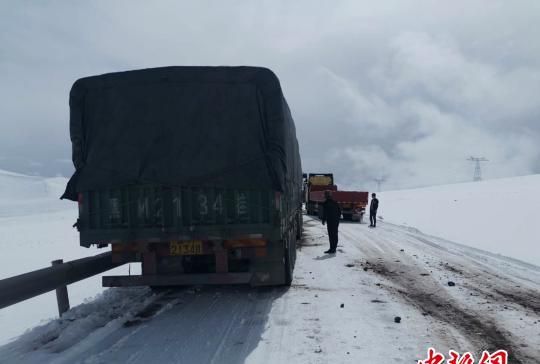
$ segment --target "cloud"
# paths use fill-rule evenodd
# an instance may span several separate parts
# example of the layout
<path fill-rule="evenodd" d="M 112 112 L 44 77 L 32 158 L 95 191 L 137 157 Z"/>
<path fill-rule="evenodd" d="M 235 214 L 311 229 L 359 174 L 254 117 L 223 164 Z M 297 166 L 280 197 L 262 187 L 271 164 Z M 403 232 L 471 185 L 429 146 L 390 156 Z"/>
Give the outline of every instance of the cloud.
<path fill-rule="evenodd" d="M 208 1 L 188 2 L 166 1 L 150 4 L 140 1 L 27 3 L 0 3 L 0 136 L 0 168 L 34 171 L 39 162 L 41 174 L 71 173 L 72 167 L 64 161 L 70 157 L 67 96 L 72 83 L 79 77 L 113 71 L 168 65 L 259 65 L 271 67 L 279 77 L 296 122 L 305 172 L 335 171 L 337 184 L 353 188 L 374 189 L 373 177 L 387 176 L 386 189 L 470 180 L 474 166 L 465 159 L 472 154 L 486 157 L 491 160 L 484 165 L 484 175 L 488 178 L 540 172 L 539 122 L 540 110 L 540 43 L 535 41 L 540 34 L 540 3 L 536 1 L 510 2 L 477 0 L 436 3 L 428 0 L 371 2 L 350 0 L 329 3 L 308 1 L 214 2 Z"/>
<path fill-rule="evenodd" d="M 469 154 L 490 156 L 493 169 L 486 165 L 486 177 L 497 177 L 538 172 L 539 148 L 534 144 L 540 135 L 537 121 L 540 111 L 534 95 L 539 93 L 538 69 L 521 67 L 509 69 L 468 57 L 455 41 L 437 38 L 425 33 L 404 32 L 390 39 L 381 52 L 386 53 L 385 61 L 374 64 L 363 71 L 367 82 L 357 82 L 354 76 L 323 68 L 322 76 L 328 78 L 329 98 L 339 117 L 334 129 L 341 132 L 339 146 L 334 139 L 328 158 L 320 160 L 329 170 L 338 165 L 346 184 L 366 185 L 372 179 L 388 174 L 390 186 L 401 187 L 460 181 L 470 178 L 472 169 L 465 160 Z"/>

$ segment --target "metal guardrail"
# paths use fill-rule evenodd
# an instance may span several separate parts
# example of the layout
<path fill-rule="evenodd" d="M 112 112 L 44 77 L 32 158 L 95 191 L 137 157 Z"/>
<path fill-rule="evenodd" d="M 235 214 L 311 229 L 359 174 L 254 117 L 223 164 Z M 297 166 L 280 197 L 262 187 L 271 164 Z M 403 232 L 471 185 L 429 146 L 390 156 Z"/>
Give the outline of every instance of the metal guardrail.
<path fill-rule="evenodd" d="M 53 266 L 41 269 L 16 276 L 0 280 L 0 309 L 56 289 L 65 287 L 67 285 L 109 270 L 123 264 L 124 263 L 113 263 L 111 252 L 106 252 L 95 256 L 79 259 L 64 263 L 53 262 Z M 62 312 L 59 300 L 59 308 L 61 314 Z"/>

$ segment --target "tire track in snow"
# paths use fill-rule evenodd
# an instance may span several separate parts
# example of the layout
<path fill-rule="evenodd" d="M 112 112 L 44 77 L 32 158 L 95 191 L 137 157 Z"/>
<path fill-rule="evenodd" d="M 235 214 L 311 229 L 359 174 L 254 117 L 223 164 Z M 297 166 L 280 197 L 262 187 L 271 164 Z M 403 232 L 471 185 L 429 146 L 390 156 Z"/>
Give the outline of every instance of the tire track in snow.
<path fill-rule="evenodd" d="M 511 363 L 521 364 L 530 363 L 530 358 L 515 349 L 509 349 L 518 347 L 517 343 L 514 343 L 509 334 L 489 318 L 484 316 L 481 312 L 468 310 L 460 305 L 440 289 L 435 286 L 439 284 L 433 280 L 432 291 L 426 291 L 426 285 L 418 285 L 417 277 L 406 274 L 397 274 L 392 268 L 388 268 L 384 263 L 377 263 L 371 266 L 373 272 L 391 281 L 400 288 L 384 285 L 386 289 L 400 296 L 417 309 L 441 322 L 454 328 L 473 343 L 477 349 L 478 353 L 484 350 L 495 351 L 501 348 L 508 348 Z M 529 359 L 524 361 L 521 359 Z"/>
<path fill-rule="evenodd" d="M 342 234 L 350 241 L 357 242 L 361 239 L 364 244 L 355 244 L 358 249 L 366 255 L 368 270 L 380 276 L 392 284 L 381 286 L 385 289 L 404 300 L 421 311 L 423 315 L 432 317 L 447 327 L 451 326 L 464 337 L 468 338 L 480 350 L 494 351 L 503 348 L 513 348 L 509 353 L 511 362 L 517 364 L 534 362 L 538 358 L 534 358 L 518 349 L 520 344 L 515 342 L 511 334 L 502 328 L 488 316 L 479 311 L 464 307 L 446 293 L 440 283 L 427 275 L 429 271 L 427 267 L 417 266 L 416 262 L 407 257 L 396 254 L 398 246 L 390 242 L 400 239 L 402 243 L 409 243 L 410 238 L 415 239 L 435 251 L 441 259 L 454 253 L 434 242 L 408 234 L 409 239 L 403 240 L 404 232 L 400 235 L 398 229 L 392 227 L 391 234 L 385 234 L 385 229 L 379 227 L 381 233 L 373 234 L 366 232 L 360 237 L 357 231 L 351 233 L 350 228 L 342 229 Z M 508 294 L 502 291 L 498 293 L 501 298 L 505 298 L 534 310 L 538 309 L 536 300 L 530 300 L 531 293 Z M 472 275 L 479 281 L 486 276 L 479 277 L 475 271 Z M 391 235 L 392 239 L 385 239 L 385 235 Z M 424 276 L 420 285 L 419 278 L 422 274 Z M 384 258 L 382 260 L 380 250 Z"/>

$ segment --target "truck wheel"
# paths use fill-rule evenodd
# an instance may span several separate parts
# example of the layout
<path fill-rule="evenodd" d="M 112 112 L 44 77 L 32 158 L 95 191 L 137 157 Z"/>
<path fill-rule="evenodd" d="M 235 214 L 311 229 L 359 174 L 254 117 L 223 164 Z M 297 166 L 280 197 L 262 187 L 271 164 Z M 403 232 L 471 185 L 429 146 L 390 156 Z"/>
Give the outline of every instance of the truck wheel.
<path fill-rule="evenodd" d="M 299 213 L 298 214 L 297 221 L 297 225 L 296 238 L 297 240 L 301 239 L 302 235 L 303 221 L 303 217 L 301 212 Z"/>
<path fill-rule="evenodd" d="M 292 282 L 293 276 L 293 270 L 292 263 L 291 261 L 289 248 L 285 248 L 284 252 L 285 256 L 284 262 L 285 276 L 285 280 L 284 285 L 286 286 L 290 286 Z"/>

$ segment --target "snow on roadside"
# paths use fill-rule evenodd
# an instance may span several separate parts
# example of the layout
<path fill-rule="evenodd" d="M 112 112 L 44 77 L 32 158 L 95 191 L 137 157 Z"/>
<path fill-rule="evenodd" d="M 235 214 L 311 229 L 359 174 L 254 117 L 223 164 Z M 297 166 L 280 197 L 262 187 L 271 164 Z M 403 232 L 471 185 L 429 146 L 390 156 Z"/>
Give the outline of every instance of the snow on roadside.
<path fill-rule="evenodd" d="M 60 318 L 34 328 L 30 330 L 18 340 L 2 347 L 2 357 L 0 361 L 6 360 L 10 362 L 29 361 L 28 353 L 34 353 L 30 356 L 32 362 L 38 363 L 59 360 L 55 353 L 64 352 L 81 341 L 85 341 L 86 345 L 93 345 L 92 337 L 97 336 L 101 338 L 124 324 L 135 316 L 137 312 L 147 306 L 159 296 L 152 295 L 149 288 L 119 288 L 106 290 L 95 298 L 70 310 Z"/>
<path fill-rule="evenodd" d="M 52 178 L 45 178 L 32 176 L 28 176 L 0 170 L 0 217 L 7 217 L 20 216 L 40 213 L 60 211 L 74 205 L 71 201 L 60 201 L 59 198 L 63 192 L 68 179 L 62 177 Z"/>
<path fill-rule="evenodd" d="M 46 322 L 0 348 L 0 361 L 17 362 L 129 362 L 170 361 L 178 357 L 197 358 L 202 362 L 231 362 L 240 357 L 247 362 L 343 363 L 374 362 L 384 359 L 400 362 L 411 362 L 422 357 L 430 345 L 445 353 L 449 349 L 478 350 L 485 346 L 510 349 L 526 363 L 540 343 L 535 331 L 540 323 L 538 315 L 538 280 L 540 268 L 422 234 L 416 229 L 381 223 L 377 229 L 370 229 L 364 224 L 341 224 L 339 253 L 335 256 L 321 254 L 327 247 L 326 231 L 317 220 L 306 218 L 305 227 L 308 234 L 299 252 L 293 287 L 288 290 L 255 291 L 246 295 L 225 290 L 218 295 L 210 289 L 178 302 L 170 302 L 144 325 L 125 326 L 133 316 L 159 298 L 144 289 L 115 289 L 106 291 L 94 301 L 89 298 L 102 291 L 98 276 L 69 286 L 73 309 L 61 319 Z M 74 259 L 80 254 L 93 255 L 100 251 L 79 248 L 76 231 L 70 226 L 77 214 L 74 206 L 54 212 L 39 210 L 33 203 L 35 195 L 25 207 L 25 214 L 0 218 L 1 274 L 12 275 L 49 265 L 56 258 Z M 55 299 L 52 293 L 0 311 L 0 343 L 45 319 L 56 315 Z M 437 200 L 434 195 L 410 197 L 409 216 L 422 216 L 413 209 L 437 201 L 443 211 L 450 193 L 443 188 L 444 198 Z M 401 192 L 395 199 L 385 193 L 381 196 L 381 214 L 389 220 L 394 202 L 407 196 Z M 473 206 L 477 193 L 471 193 L 462 198 Z M 450 280 L 457 282 L 454 288 L 445 284 Z M 396 315 L 402 317 L 400 323 L 393 322 Z"/>
<path fill-rule="evenodd" d="M 101 253 L 102 249 L 80 247 L 77 230 L 71 227 L 77 218 L 77 204 L 71 201 L 58 200 L 68 180 L 64 178 L 45 178 L 21 175 L 0 170 L 0 279 L 6 278 L 38 269 L 50 266 L 52 260 L 61 259 L 67 261 Z M 26 330 L 57 316 L 56 296 L 53 291 L 40 296 L 0 310 L 0 345 L 21 334 Z M 103 291 L 101 284 L 101 275 L 68 286 L 71 307 L 77 305 Z M 129 268 L 134 275 L 140 269 L 138 264 L 118 268 L 106 274 L 128 274 Z"/>
<path fill-rule="evenodd" d="M 417 189 L 382 192 L 378 194 L 380 202 L 379 214 L 385 220 L 396 224 L 414 227 L 425 233 L 491 252 L 500 254 L 540 266 L 540 225 L 538 221 L 540 214 L 540 175 L 526 176 L 476 182 L 427 187 Z"/>
<path fill-rule="evenodd" d="M 0 358 L 31 363 L 49 362 L 60 363 L 161 362 L 286 363 L 339 363 L 414 362 L 425 357 L 428 346 L 446 354 L 450 348 L 460 352 L 502 349 L 510 350 L 512 363 L 533 363 L 540 338 L 537 334 L 540 323 L 538 295 L 540 268 L 428 236 L 415 231 L 383 222 L 375 229 L 369 229 L 366 224 L 344 223 L 340 226 L 340 242 L 336 256 L 323 254 L 328 245 L 325 229 L 319 221 L 305 217 L 305 237 L 299 247 L 293 285 L 288 289 L 281 287 L 255 289 L 226 287 L 174 290 L 161 296 L 135 290 L 109 290 L 95 302 L 73 308 L 72 314 L 29 332 L 13 342 L 0 348 Z M 451 279 L 456 286 L 447 285 Z"/>

